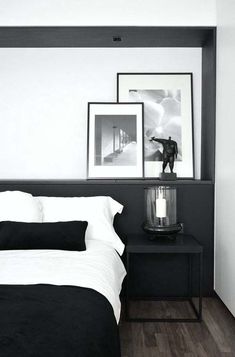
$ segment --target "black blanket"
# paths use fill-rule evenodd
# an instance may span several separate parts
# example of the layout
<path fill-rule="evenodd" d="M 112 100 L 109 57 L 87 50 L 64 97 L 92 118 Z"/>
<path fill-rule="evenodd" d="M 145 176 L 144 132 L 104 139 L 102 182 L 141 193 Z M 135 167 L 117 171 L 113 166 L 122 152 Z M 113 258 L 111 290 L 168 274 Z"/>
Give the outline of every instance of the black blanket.
<path fill-rule="evenodd" d="M 107 357 L 120 357 L 120 352 L 118 328 L 111 305 L 106 298 L 94 290 L 79 287 L 44 285 L 0 285 L 0 357 L 7 357 Z"/>

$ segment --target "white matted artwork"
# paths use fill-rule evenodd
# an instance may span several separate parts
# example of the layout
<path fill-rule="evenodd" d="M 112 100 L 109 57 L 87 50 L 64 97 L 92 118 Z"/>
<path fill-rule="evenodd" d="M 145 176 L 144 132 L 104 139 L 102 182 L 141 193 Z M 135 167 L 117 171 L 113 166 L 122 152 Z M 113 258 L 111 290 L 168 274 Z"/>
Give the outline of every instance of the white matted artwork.
<path fill-rule="evenodd" d="M 160 172 L 162 172 L 162 166 L 163 148 L 162 144 L 155 141 L 151 141 L 152 136 L 159 139 L 168 139 L 170 136 L 172 140 L 177 141 L 178 150 L 178 154 L 174 164 L 174 172 L 176 172 L 178 178 L 194 178 L 193 118 L 192 109 L 192 73 L 117 73 L 117 100 L 121 102 L 144 102 L 144 163 L 145 177 L 159 177 Z M 165 172 L 170 172 L 168 165 Z"/>
<path fill-rule="evenodd" d="M 103 103 L 88 103 L 88 169 L 87 174 L 88 178 L 143 178 L 143 103 Z"/>

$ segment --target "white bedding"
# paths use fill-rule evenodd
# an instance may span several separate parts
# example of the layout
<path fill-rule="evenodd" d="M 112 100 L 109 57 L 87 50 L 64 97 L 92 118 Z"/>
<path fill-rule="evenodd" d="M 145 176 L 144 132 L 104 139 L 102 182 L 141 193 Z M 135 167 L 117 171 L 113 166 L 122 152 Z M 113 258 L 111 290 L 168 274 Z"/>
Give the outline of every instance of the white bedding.
<path fill-rule="evenodd" d="M 122 282 L 126 274 L 124 266 L 119 256 L 115 250 L 104 243 L 97 241 L 90 241 L 86 243 L 87 247 L 86 251 L 79 252 L 54 250 L 18 250 L 0 251 L 0 284 L 40 284 L 67 285 L 77 286 L 91 288 L 97 291 L 106 297 L 112 306 L 117 322 L 119 321 L 120 315 L 120 301 L 119 296 L 121 289 Z"/>

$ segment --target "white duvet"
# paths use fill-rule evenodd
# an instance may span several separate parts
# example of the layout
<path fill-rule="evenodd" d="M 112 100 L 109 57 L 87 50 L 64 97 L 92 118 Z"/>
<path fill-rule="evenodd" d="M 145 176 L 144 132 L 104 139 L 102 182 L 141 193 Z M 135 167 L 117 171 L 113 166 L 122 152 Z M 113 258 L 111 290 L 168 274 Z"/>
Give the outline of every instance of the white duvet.
<path fill-rule="evenodd" d="M 119 321 L 121 308 L 119 296 L 121 290 L 121 286 L 126 273 L 124 266 L 119 256 L 115 250 L 104 243 L 95 240 L 91 240 L 86 243 L 87 247 L 87 251 L 78 252 L 54 250 L 18 250 L 0 251 L 0 284 L 41 284 L 68 285 L 84 287 L 93 289 L 105 296 L 112 306 L 117 322 Z"/>

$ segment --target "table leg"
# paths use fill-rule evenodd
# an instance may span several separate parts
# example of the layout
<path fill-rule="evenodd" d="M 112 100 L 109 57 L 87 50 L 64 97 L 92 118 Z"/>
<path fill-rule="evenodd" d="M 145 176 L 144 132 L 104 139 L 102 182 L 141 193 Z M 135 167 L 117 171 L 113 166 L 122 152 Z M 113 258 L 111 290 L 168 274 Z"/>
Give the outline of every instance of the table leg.
<path fill-rule="evenodd" d="M 188 296 L 191 300 L 192 296 L 192 258 L 191 254 L 188 254 Z"/>
<path fill-rule="evenodd" d="M 200 257 L 199 260 L 200 258 L 199 267 L 199 308 L 198 319 L 201 320 L 202 318 L 202 288 L 203 272 L 203 255 L 204 254 L 200 253 Z"/>

